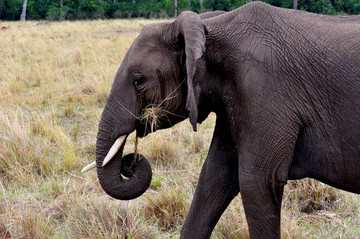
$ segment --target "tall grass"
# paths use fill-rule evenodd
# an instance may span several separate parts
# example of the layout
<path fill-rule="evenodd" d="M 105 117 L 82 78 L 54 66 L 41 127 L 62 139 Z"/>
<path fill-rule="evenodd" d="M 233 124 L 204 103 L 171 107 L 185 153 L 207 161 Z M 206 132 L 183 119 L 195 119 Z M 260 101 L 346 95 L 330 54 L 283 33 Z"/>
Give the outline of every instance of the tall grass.
<path fill-rule="evenodd" d="M 143 25 L 153 22 L 148 20 L 115 20 L 111 21 L 86 21 L 49 23 L 43 22 L 0 22 L 11 28 L 0 32 L 0 177 L 0 237 L 27 238 L 178 238 L 195 190 L 201 167 L 205 159 L 212 135 L 215 119 L 213 114 L 199 127 L 199 132 L 195 134 L 187 121 L 167 130 L 159 131 L 139 140 L 138 150 L 149 159 L 153 168 L 153 180 L 149 190 L 140 198 L 127 202 L 114 200 L 104 193 L 97 180 L 96 172 L 80 174 L 82 166 L 94 160 L 97 125 L 115 74 L 131 43 Z M 359 196 L 338 190 L 312 180 L 290 182 L 285 191 L 282 213 L 282 233 L 284 238 L 360 238 Z M 220 220 L 214 231 L 212 238 L 249 238 L 248 230 L 240 195 L 233 201 Z M 131 134 L 124 151 L 133 152 L 135 135 Z"/>

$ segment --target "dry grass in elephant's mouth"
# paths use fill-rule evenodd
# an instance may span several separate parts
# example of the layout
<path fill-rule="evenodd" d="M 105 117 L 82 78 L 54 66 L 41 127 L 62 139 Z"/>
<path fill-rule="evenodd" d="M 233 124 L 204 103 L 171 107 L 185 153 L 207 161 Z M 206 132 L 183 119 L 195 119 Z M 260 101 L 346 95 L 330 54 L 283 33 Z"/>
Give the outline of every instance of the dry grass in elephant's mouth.
<path fill-rule="evenodd" d="M 160 117 L 164 115 L 164 111 L 158 106 L 152 105 L 148 105 L 143 111 L 143 113 L 140 118 L 141 122 L 145 124 L 146 126 L 150 126 L 150 132 L 154 132 L 154 131 L 158 126 Z M 148 129 L 145 130 L 148 131 Z"/>

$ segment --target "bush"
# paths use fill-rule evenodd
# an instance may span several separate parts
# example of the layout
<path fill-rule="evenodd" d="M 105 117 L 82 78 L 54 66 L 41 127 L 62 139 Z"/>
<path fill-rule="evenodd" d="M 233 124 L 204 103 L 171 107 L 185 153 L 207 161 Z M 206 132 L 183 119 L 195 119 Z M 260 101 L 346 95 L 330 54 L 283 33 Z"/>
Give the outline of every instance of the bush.
<path fill-rule="evenodd" d="M 8 0 L 4 2 L 1 3 L 4 4 L 3 11 L 0 17 L 1 20 L 19 20 L 22 11 L 22 7 L 23 1 L 21 0 Z"/>
<path fill-rule="evenodd" d="M 105 11 L 107 4 L 107 3 L 101 0 L 80 0 L 79 4 L 78 13 L 78 18 L 83 19 L 95 19 L 104 18 L 105 16 Z"/>
<path fill-rule="evenodd" d="M 53 6 L 52 5 L 49 9 L 49 11 L 47 13 L 47 20 L 53 21 L 57 21 L 66 20 L 66 16 L 69 8 L 67 7 L 62 7 L 64 8 Z"/>

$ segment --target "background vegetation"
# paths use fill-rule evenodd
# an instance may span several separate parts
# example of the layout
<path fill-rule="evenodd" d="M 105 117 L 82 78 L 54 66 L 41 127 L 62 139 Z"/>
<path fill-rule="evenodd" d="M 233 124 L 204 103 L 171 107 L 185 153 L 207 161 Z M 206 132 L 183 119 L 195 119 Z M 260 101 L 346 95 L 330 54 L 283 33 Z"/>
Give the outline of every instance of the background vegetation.
<path fill-rule="evenodd" d="M 188 120 L 172 128 L 154 133 L 139 141 L 139 151 L 149 159 L 153 168 L 153 178 L 150 189 L 142 196 L 132 201 L 117 201 L 106 195 L 99 185 L 95 171 L 80 175 L 81 168 L 95 159 L 95 146 L 97 125 L 117 69 L 125 54 L 141 27 L 156 20 L 97 20 L 93 21 L 39 22 L 2 22 L 9 29 L 0 31 L 0 228 L 0 238 L 117 238 L 125 239 L 136 238 L 179 238 L 179 233 L 193 196 L 202 164 L 206 156 L 213 131 L 215 116 L 211 115 L 199 128 L 198 134 L 193 132 Z M 360 196 L 335 189 L 313 180 L 306 180 L 289 182 L 285 191 L 282 212 L 282 238 L 360 238 Z M 248 238 L 248 231 L 240 195 L 233 201 L 222 217 L 213 234 L 212 239 L 223 239 Z M 125 151 L 132 152 L 134 135 L 130 135 Z"/>
<path fill-rule="evenodd" d="M 197 12 L 201 12 L 215 10 L 221 10 L 230 11 L 254 0 L 28 0 L 27 13 L 26 19 L 31 20 L 65 20 L 88 19 L 138 18 L 139 17 L 150 18 L 166 18 L 175 16 L 175 3 L 177 6 L 177 13 L 186 10 L 191 10 Z M 297 8 L 303 10 L 310 11 L 315 13 L 332 14 L 360 14 L 360 4 L 359 0 L 297 0 Z M 0 19 L 7 20 L 19 20 L 22 10 L 23 0 L 0 0 Z M 293 0 L 261 0 L 273 5 L 288 8 L 293 8 Z"/>

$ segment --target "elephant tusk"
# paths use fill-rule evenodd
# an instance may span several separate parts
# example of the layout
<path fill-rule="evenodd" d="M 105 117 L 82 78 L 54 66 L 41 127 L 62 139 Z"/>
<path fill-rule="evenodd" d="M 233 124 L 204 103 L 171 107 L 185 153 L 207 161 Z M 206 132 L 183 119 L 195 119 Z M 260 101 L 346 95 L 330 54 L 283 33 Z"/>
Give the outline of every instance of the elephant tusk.
<path fill-rule="evenodd" d="M 121 136 L 115 141 L 113 145 L 110 149 L 104 160 L 102 164 L 102 167 L 106 165 L 115 155 L 119 150 L 125 141 L 127 135 L 122 135 L 124 136 Z"/>
<path fill-rule="evenodd" d="M 96 162 L 95 161 L 91 163 L 84 167 L 81 171 L 81 173 L 84 173 L 94 168 L 96 168 Z"/>

